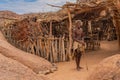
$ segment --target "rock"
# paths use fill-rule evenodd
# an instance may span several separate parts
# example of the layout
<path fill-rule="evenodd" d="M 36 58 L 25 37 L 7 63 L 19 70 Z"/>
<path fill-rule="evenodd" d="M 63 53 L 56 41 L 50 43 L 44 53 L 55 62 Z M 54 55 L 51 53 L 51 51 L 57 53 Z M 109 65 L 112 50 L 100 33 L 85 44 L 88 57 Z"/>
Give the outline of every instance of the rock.
<path fill-rule="evenodd" d="M 38 75 L 35 73 L 30 69 L 22 64 L 15 60 L 13 60 L 4 56 L 0 54 L 0 80 L 51 80 L 43 75 Z"/>
<path fill-rule="evenodd" d="M 44 74 L 49 74 L 50 72 L 50 70 L 46 70 L 45 72 L 44 70 Z"/>
<path fill-rule="evenodd" d="M 51 64 L 56 67 L 58 66 L 54 63 Z"/>
<path fill-rule="evenodd" d="M 51 68 L 50 72 L 54 73 L 52 72 L 57 71 L 57 67 L 52 67 L 54 68 Z"/>
<path fill-rule="evenodd" d="M 88 80 L 120 80 L 120 54 L 116 54 L 118 55 L 115 55 L 111 57 L 104 59 L 100 64 L 96 66 L 94 70 L 92 71 L 88 78 Z"/>
<path fill-rule="evenodd" d="M 51 73 L 52 73 L 58 69 L 56 67 L 52 67 L 50 70 L 40 71 L 39 70 L 39 74 L 44 74 L 45 75 Z"/>
<path fill-rule="evenodd" d="M 51 73 L 51 71 L 50 70 L 47 70 L 43 71 L 39 71 L 39 74 L 41 74 L 45 75 Z"/>
<path fill-rule="evenodd" d="M 53 66 L 50 62 L 38 56 L 28 53 L 16 48 L 7 42 L 7 41 L 4 37 L 0 31 L 0 53 L 5 56 L 9 58 L 13 59 L 19 62 L 33 70 L 35 73 L 39 73 L 41 71 L 51 70 L 51 69 Z"/>

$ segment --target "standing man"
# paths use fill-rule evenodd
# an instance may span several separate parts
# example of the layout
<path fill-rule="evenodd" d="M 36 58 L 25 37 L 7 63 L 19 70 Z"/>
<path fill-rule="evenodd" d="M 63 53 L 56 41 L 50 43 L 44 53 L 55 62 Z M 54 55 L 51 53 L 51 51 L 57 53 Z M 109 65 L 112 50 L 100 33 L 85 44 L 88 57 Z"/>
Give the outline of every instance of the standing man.
<path fill-rule="evenodd" d="M 83 46 L 85 45 L 83 39 L 83 29 L 81 28 L 82 24 L 81 20 L 76 20 L 75 23 L 75 27 L 73 29 L 73 36 L 72 34 L 73 40 L 73 51 L 76 63 L 76 69 L 79 70 L 83 68 L 81 67 L 80 66 L 80 62 L 83 51 Z"/>

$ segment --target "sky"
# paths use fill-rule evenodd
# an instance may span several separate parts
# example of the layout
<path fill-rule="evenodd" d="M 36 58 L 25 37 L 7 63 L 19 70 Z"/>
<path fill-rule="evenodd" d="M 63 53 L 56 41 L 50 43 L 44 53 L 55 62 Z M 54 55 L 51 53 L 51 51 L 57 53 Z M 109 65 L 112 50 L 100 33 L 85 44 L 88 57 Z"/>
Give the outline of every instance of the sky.
<path fill-rule="evenodd" d="M 33 13 L 40 12 L 44 12 L 55 11 L 59 9 L 59 8 L 48 6 L 47 4 L 59 5 L 60 6 L 66 3 L 67 2 L 74 2 L 77 0 L 0 0 L 0 11 L 5 10 L 7 10 L 15 12 L 19 14 Z"/>

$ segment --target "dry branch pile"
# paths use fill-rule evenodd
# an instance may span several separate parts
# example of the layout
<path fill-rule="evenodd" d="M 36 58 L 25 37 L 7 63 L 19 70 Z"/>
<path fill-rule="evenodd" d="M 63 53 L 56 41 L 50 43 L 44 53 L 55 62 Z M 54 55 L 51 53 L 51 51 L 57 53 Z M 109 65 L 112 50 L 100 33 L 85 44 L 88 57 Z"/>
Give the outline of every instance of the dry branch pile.
<path fill-rule="evenodd" d="M 38 36 L 42 34 L 40 27 L 38 27 L 38 24 L 34 21 L 28 19 L 24 19 L 24 20 L 17 22 L 14 23 L 5 28 L 6 29 L 3 29 L 11 32 L 11 36 L 13 40 L 15 40 L 19 42 L 25 42 L 29 40 L 33 41 L 31 40 L 34 40 L 31 38 L 36 38 Z"/>

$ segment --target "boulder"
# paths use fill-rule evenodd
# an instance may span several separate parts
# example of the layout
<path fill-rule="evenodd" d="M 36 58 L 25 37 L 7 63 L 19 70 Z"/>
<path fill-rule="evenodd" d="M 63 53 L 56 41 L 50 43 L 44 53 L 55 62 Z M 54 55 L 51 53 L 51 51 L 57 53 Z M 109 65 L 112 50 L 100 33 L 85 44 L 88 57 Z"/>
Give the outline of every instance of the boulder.
<path fill-rule="evenodd" d="M 101 63 L 97 65 L 93 71 L 92 71 L 87 80 L 120 80 L 120 54 L 116 54 L 118 55 L 115 55 L 111 57 L 105 59 L 101 62 L 99 62 Z"/>
<path fill-rule="evenodd" d="M 19 49 L 18 49 L 7 42 L 7 41 L 4 37 L 0 31 L 0 53 L 5 56 L 9 58 L 13 59 L 21 63 L 31 69 L 36 73 L 38 73 L 42 71 L 44 72 L 45 71 L 50 71 L 53 66 L 50 62 L 38 56 L 34 55 L 30 53 L 25 52 Z"/>
<path fill-rule="evenodd" d="M 50 79 L 42 75 L 38 75 L 35 73 L 30 69 L 17 61 L 6 57 L 0 54 L 0 80 L 50 80 Z"/>

